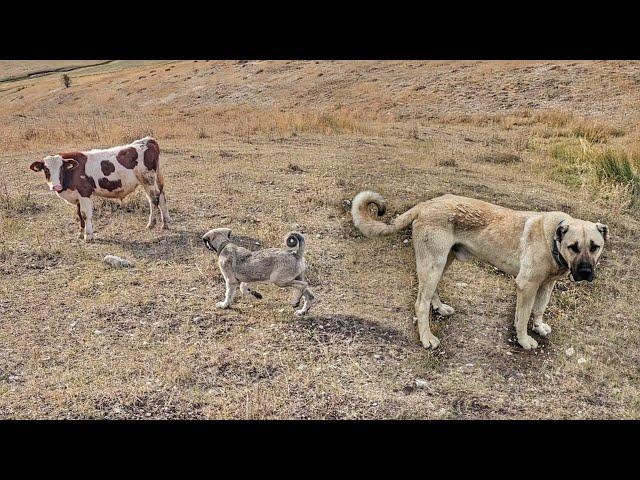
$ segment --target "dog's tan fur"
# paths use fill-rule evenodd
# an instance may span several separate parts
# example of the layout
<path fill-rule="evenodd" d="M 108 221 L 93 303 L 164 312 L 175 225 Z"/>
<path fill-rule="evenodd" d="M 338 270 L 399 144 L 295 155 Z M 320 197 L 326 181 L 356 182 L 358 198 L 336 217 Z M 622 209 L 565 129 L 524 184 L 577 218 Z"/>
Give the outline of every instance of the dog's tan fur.
<path fill-rule="evenodd" d="M 381 217 L 386 209 L 386 201 L 376 192 L 364 191 L 355 196 L 352 205 L 352 215 L 355 226 L 367 237 L 387 235 L 412 226 L 412 232 L 419 284 L 417 300 L 415 305 L 420 339 L 425 348 L 436 348 L 440 342 L 431 332 L 429 321 L 431 305 L 441 316 L 454 314 L 453 308 L 441 302 L 437 290 L 439 280 L 454 258 L 464 261 L 474 256 L 515 277 L 517 292 L 515 325 L 518 341 L 524 349 L 537 348 L 537 341 L 527 333 L 528 320 L 533 311 L 533 330 L 544 337 L 552 330 L 542 319 L 556 280 L 570 271 L 571 278 L 592 280 L 594 270 L 608 237 L 608 226 L 576 219 L 563 212 L 546 212 L 516 211 L 475 199 L 447 194 L 421 203 L 399 216 L 390 225 L 373 219 L 368 205 L 375 204 Z M 565 266 L 555 259 L 552 252 L 555 244 Z"/>

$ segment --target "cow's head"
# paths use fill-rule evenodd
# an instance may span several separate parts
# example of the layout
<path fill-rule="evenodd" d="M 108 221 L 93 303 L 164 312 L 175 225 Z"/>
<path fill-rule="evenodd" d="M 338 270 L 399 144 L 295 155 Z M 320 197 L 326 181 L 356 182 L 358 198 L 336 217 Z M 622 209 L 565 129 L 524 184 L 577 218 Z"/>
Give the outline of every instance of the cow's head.
<path fill-rule="evenodd" d="M 57 192 L 61 192 L 63 189 L 65 172 L 73 169 L 78 166 L 78 162 L 73 159 L 65 159 L 59 155 L 46 156 L 43 160 L 33 162 L 29 168 L 34 171 L 44 171 L 45 177 L 50 189 Z"/>
<path fill-rule="evenodd" d="M 606 225 L 582 220 L 572 219 L 566 222 L 562 222 L 556 229 L 555 238 L 560 253 L 567 263 L 571 273 L 572 280 L 577 281 L 585 280 L 592 281 L 595 274 L 595 268 L 609 236 L 609 230 Z"/>

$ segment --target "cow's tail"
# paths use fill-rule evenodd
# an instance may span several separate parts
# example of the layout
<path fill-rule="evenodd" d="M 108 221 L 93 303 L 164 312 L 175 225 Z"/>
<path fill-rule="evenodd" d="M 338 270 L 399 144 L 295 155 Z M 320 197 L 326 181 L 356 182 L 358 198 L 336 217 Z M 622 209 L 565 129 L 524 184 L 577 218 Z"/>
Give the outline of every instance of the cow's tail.
<path fill-rule="evenodd" d="M 406 228 L 410 225 L 417 216 L 417 212 L 415 206 L 411 209 L 394 219 L 391 224 L 386 224 L 380 221 L 373 219 L 368 209 L 370 204 L 375 204 L 378 210 L 378 216 L 384 215 L 386 208 L 386 200 L 379 194 L 372 191 L 362 191 L 355 196 L 352 203 L 351 211 L 354 224 L 366 237 L 371 237 L 387 235 L 397 232 Z"/>

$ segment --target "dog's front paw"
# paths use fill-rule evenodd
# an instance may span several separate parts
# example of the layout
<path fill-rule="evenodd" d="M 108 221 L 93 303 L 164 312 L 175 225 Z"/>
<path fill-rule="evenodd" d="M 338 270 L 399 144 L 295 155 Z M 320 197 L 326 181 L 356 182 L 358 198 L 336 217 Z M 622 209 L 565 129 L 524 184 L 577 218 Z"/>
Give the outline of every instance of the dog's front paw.
<path fill-rule="evenodd" d="M 429 348 L 436 349 L 440 344 L 440 342 L 438 338 L 434 335 L 430 333 L 422 336 L 421 337 L 421 342 L 424 348 L 429 349 Z"/>
<path fill-rule="evenodd" d="M 538 347 L 538 343 L 535 339 L 528 335 L 524 335 L 526 336 L 518 337 L 518 343 L 526 350 L 535 349 Z"/>
<path fill-rule="evenodd" d="M 552 329 L 551 328 L 548 324 L 541 322 L 540 324 L 536 325 L 534 325 L 533 330 L 541 336 L 546 336 L 551 333 Z"/>
<path fill-rule="evenodd" d="M 441 304 L 441 306 L 436 309 L 436 311 L 439 315 L 444 316 L 449 316 L 454 314 L 455 312 L 454 308 L 450 306 L 445 304 Z"/>
<path fill-rule="evenodd" d="M 225 309 L 229 307 L 229 303 L 228 305 L 227 303 L 223 301 L 221 302 L 216 303 L 216 307 L 218 308 Z"/>

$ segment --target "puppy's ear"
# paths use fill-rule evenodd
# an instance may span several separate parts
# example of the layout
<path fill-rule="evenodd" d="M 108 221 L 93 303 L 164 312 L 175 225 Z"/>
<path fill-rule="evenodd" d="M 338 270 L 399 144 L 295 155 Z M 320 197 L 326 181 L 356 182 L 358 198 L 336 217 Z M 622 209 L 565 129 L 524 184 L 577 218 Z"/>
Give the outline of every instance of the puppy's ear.
<path fill-rule="evenodd" d="M 603 238 L 607 243 L 609 236 L 609 229 L 607 225 L 600 223 L 596 223 L 596 227 L 603 237 Z"/>
<path fill-rule="evenodd" d="M 64 164 L 65 170 L 72 170 L 77 167 L 78 167 L 79 164 L 78 163 L 75 159 L 66 159 L 65 161 L 64 159 Z"/>
<path fill-rule="evenodd" d="M 34 161 L 29 167 L 32 171 L 36 172 L 41 171 L 44 167 L 44 162 L 42 161 Z"/>
<path fill-rule="evenodd" d="M 556 229 L 555 235 L 555 239 L 559 242 L 562 242 L 562 240 L 569 228 L 569 225 L 564 224 L 560 224 Z"/>
<path fill-rule="evenodd" d="M 231 229 L 227 228 L 221 228 L 219 232 L 228 238 L 229 238 L 231 234 Z"/>

